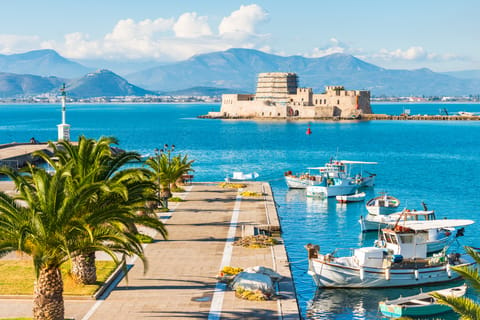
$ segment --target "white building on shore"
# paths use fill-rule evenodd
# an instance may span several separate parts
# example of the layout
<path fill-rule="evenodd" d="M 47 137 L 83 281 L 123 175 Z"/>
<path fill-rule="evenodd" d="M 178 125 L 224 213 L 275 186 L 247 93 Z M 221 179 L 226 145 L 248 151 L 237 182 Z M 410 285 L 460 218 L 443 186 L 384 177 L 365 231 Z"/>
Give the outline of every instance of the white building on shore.
<path fill-rule="evenodd" d="M 326 93 L 314 94 L 311 88 L 298 88 L 298 76 L 294 73 L 285 73 L 276 72 L 272 73 L 260 73 L 258 77 L 256 94 L 226 94 L 222 95 L 221 111 L 208 115 L 229 118 L 275 118 L 288 119 L 343 118 L 356 118 L 363 114 L 371 114 L 370 97 L 370 92 L 362 90 L 345 90 L 343 86 L 326 86 Z"/>

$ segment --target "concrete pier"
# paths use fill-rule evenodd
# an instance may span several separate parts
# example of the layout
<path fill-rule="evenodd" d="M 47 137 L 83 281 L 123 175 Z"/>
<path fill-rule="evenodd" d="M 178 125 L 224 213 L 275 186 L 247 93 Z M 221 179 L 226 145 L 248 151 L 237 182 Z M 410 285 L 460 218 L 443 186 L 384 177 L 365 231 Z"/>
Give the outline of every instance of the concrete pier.
<path fill-rule="evenodd" d="M 49 152 L 48 144 L 42 143 L 11 143 L 9 144 L 0 145 L 0 166 L 5 165 L 17 169 L 25 166 L 27 162 L 34 163 L 35 161 L 31 154 L 36 151 L 41 151 Z"/>
<path fill-rule="evenodd" d="M 254 228 L 269 229 L 279 236 L 280 225 L 271 189 L 268 183 L 256 182 L 249 182 L 244 190 L 264 194 L 260 197 L 242 197 L 237 189 L 228 189 L 220 187 L 218 183 L 195 183 L 188 187 L 185 193 L 174 195 L 184 198 L 184 202 L 170 203 L 171 212 L 158 214 L 166 224 L 169 234 L 168 241 L 160 240 L 146 246 L 145 253 L 148 260 L 148 270 L 144 275 L 142 263 L 138 260 L 131 262 L 132 266 L 128 274 L 128 282 L 124 277 L 117 283 L 113 282 L 113 288 L 97 300 L 75 300 L 65 297 L 66 303 L 65 317 L 84 320 L 109 319 L 119 320 L 156 318 L 173 319 L 301 319 L 285 247 L 278 236 L 280 243 L 272 247 L 251 249 L 233 245 L 231 241 L 237 239 Z M 245 268 L 255 266 L 263 266 L 271 268 L 284 277 L 278 284 L 277 291 L 278 299 L 266 301 L 248 301 L 235 297 L 235 293 L 217 281 L 216 276 L 222 265 Z M 0 297 L 0 318 L 31 316 L 32 300 L 28 299 L 11 301 Z"/>

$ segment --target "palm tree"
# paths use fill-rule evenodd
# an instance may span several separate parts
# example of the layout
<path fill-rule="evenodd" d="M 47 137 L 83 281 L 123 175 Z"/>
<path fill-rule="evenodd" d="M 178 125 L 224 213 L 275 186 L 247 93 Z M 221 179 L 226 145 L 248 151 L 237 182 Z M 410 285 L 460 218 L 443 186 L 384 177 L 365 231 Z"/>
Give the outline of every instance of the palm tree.
<path fill-rule="evenodd" d="M 172 195 L 171 188 L 176 186 L 177 181 L 181 178 L 183 174 L 193 171 L 191 167 L 194 161 L 192 160 L 188 160 L 188 156 L 179 154 L 171 157 L 170 152 L 165 153 L 161 153 L 147 159 L 145 163 L 151 169 L 151 178 L 157 185 L 158 200 L 164 208 L 168 208 L 168 200 Z"/>
<path fill-rule="evenodd" d="M 15 184 L 19 194 L 14 198 L 0 191 L 0 255 L 15 251 L 22 252 L 32 257 L 37 280 L 34 287 L 34 296 L 33 311 L 34 319 L 64 319 L 63 282 L 59 267 L 70 258 L 70 253 L 78 250 L 80 246 L 84 247 L 85 233 L 91 230 L 91 225 L 78 213 L 83 213 L 85 203 L 103 187 L 99 184 L 92 184 L 72 190 L 68 188 L 68 173 L 64 170 L 58 170 L 52 174 L 47 173 L 44 169 L 29 166 L 24 175 L 7 167 L 0 168 L 0 173 L 8 176 Z M 141 244 L 132 240 L 128 234 L 118 233 L 112 229 L 102 230 L 107 239 L 118 237 L 117 243 L 122 241 L 128 244 L 129 251 L 144 257 Z M 112 246 L 105 242 L 96 244 L 94 249 L 104 251 L 111 255 L 116 263 L 120 263 L 113 251 Z"/>
<path fill-rule="evenodd" d="M 130 233 L 139 234 L 135 225 L 141 225 L 152 228 L 166 238 L 167 232 L 163 223 L 154 215 L 138 215 L 132 214 L 140 209 L 144 212 L 146 200 L 154 199 L 154 184 L 148 180 L 148 171 L 141 168 L 124 168 L 127 163 L 139 160 L 139 154 L 132 152 L 112 152 L 111 144 L 117 144 L 117 140 L 112 137 L 102 137 L 98 141 L 81 136 L 76 145 L 66 141 L 61 142 L 57 145 L 51 142 L 48 143 L 53 150 L 53 157 L 41 152 L 35 154 L 41 157 L 56 170 L 66 168 L 70 175 L 70 188 L 75 189 L 88 184 L 101 182 L 105 184 L 104 188 L 84 203 L 85 216 L 94 221 L 88 221 L 100 230 L 99 226 L 113 228 L 117 228 L 117 232 L 123 232 L 126 227 Z M 95 252 L 90 246 L 86 244 L 85 249 L 80 249 L 72 253 L 72 276 L 78 282 L 84 284 L 92 284 L 96 282 Z M 105 211 L 105 208 L 115 208 L 120 207 L 130 213 L 128 226 L 116 225 L 116 217 L 120 212 L 106 210 L 110 216 L 101 215 L 97 212 Z M 91 244 L 105 240 L 101 235 L 97 238 L 90 235 L 84 239 Z"/>
<path fill-rule="evenodd" d="M 461 315 L 460 319 L 465 320 L 473 320 L 480 319 L 480 304 L 466 297 L 458 297 L 444 296 L 437 293 L 431 294 L 436 298 L 438 302 L 450 306 L 456 312 Z M 480 292 L 480 272 L 476 266 L 452 266 L 451 269 L 460 274 L 475 291 Z M 475 260 L 478 266 L 480 263 L 480 252 L 474 248 L 466 246 L 465 249 L 468 254 Z"/>

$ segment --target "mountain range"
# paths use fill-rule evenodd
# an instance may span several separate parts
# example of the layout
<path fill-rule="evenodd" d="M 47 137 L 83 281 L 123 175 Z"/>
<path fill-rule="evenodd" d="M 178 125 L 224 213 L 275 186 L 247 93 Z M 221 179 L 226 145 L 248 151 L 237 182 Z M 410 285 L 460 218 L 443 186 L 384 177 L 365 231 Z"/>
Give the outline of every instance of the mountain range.
<path fill-rule="evenodd" d="M 28 96 L 58 91 L 61 83 L 67 83 L 67 93 L 73 97 L 119 96 L 152 94 L 175 95 L 189 94 L 196 95 L 212 95 L 235 92 L 242 93 L 254 93 L 258 72 L 294 72 L 298 74 L 301 87 L 312 87 L 314 92 L 322 93 L 326 85 L 342 85 L 349 90 L 370 90 L 373 96 L 459 96 L 480 94 L 480 70 L 445 73 L 437 73 L 428 69 L 404 70 L 386 69 L 345 54 L 334 54 L 318 58 L 307 58 L 299 56 L 282 57 L 251 49 L 230 49 L 225 51 L 196 55 L 184 61 L 157 66 L 128 74 L 123 78 L 111 71 L 103 69 L 93 72 L 93 69 L 62 57 L 53 50 L 40 50 L 14 55 L 0 55 L 0 97 Z"/>

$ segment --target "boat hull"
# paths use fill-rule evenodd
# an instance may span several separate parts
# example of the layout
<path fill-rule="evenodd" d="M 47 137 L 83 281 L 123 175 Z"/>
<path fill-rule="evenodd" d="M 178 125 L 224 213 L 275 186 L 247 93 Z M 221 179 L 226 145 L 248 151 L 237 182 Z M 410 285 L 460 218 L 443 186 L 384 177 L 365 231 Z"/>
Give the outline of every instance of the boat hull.
<path fill-rule="evenodd" d="M 358 188 L 358 185 L 340 185 L 336 186 L 335 185 L 331 186 L 311 186 L 307 187 L 306 192 L 306 196 L 309 197 L 319 198 L 326 197 L 331 197 L 343 195 L 350 195 L 355 193 Z"/>
<path fill-rule="evenodd" d="M 340 195 L 336 196 L 336 200 L 339 202 L 344 203 L 353 202 L 357 202 L 364 201 L 365 197 L 366 196 L 364 192 L 360 193 L 358 193 L 351 195 Z"/>
<path fill-rule="evenodd" d="M 363 267 L 342 265 L 332 262 L 321 261 L 321 259 L 309 259 L 309 272 L 318 287 L 331 288 L 385 288 L 411 286 L 423 285 L 453 281 L 460 278 L 458 274 L 451 270 L 448 264 L 444 264 L 436 266 L 432 266 L 421 268 L 391 268 Z M 474 263 L 470 261 L 464 265 L 470 265 Z"/>
<path fill-rule="evenodd" d="M 292 189 L 305 189 L 309 186 L 310 186 L 314 185 L 319 183 L 314 180 L 304 179 L 298 177 L 290 176 L 285 176 L 285 180 L 288 187 Z"/>
<path fill-rule="evenodd" d="M 438 303 L 438 301 L 431 294 L 435 292 L 442 295 L 452 297 L 461 297 L 465 295 L 467 288 L 465 284 L 461 286 L 455 287 L 434 291 L 426 292 L 422 292 L 416 295 L 398 298 L 398 299 L 383 301 L 379 302 L 379 308 L 383 315 L 393 318 L 408 317 L 428 316 L 443 313 L 451 310 L 450 306 Z"/>
<path fill-rule="evenodd" d="M 442 313 L 453 310 L 449 306 L 445 305 L 438 304 L 434 304 L 423 306 L 414 306 L 406 308 L 402 306 L 396 305 L 388 305 L 384 303 L 380 303 L 379 306 L 381 312 L 384 315 L 391 318 L 410 317 L 428 316 Z"/>

